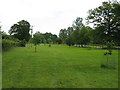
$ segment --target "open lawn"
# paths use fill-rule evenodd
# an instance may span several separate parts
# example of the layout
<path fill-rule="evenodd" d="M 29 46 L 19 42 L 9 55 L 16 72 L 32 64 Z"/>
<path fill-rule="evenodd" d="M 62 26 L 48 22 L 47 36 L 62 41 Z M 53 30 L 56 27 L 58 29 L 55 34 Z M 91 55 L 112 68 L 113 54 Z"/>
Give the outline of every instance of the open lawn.
<path fill-rule="evenodd" d="M 3 80 L 2 85 L 3 83 L 3 88 L 117 88 L 118 86 L 118 68 L 116 69 L 112 69 L 102 68 L 100 67 L 101 63 L 101 61 L 105 59 L 104 55 L 102 54 L 107 50 L 94 49 L 82 48 L 74 47 L 70 47 L 62 45 L 52 45 L 52 47 L 48 47 L 48 45 L 38 45 L 37 50 L 36 54 L 34 51 L 34 47 L 30 47 L 29 45 L 26 47 L 18 47 L 14 48 L 9 51 L 3 53 L 3 57 L 2 61 L 3 67 Z M 113 59 L 118 60 L 118 51 L 114 49 L 113 54 Z"/>

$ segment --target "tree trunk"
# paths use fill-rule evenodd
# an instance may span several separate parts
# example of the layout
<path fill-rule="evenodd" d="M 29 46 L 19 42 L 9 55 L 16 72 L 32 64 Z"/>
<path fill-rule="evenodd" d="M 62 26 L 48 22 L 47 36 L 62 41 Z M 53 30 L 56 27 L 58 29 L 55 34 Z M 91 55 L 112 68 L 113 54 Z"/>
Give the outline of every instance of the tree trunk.
<path fill-rule="evenodd" d="M 35 46 L 35 54 L 36 52 L 36 44 Z"/>

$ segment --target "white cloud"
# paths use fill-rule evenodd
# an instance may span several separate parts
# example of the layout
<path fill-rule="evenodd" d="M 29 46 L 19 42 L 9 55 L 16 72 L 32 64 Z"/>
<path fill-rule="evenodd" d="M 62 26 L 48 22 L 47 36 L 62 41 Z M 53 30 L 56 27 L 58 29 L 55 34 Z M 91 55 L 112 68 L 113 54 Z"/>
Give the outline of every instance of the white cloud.
<path fill-rule="evenodd" d="M 12 25 L 23 19 L 28 21 L 32 25 L 34 26 L 34 34 L 36 31 L 45 32 L 51 32 L 55 34 L 58 34 L 60 29 L 65 28 L 72 25 L 73 20 L 77 19 L 75 18 L 77 17 L 81 17 L 85 18 L 87 16 L 87 12 L 88 10 L 96 7 L 102 4 L 103 1 L 106 1 L 104 0 L 1 0 L 0 5 L 0 20 L 2 25 L 2 29 L 6 32 L 8 32 L 8 31 Z"/>

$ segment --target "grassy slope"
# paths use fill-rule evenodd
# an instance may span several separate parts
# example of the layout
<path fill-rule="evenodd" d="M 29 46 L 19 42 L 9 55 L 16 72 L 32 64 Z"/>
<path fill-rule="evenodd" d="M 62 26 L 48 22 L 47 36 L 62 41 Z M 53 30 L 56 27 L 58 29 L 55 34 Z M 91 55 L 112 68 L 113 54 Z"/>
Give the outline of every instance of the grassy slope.
<path fill-rule="evenodd" d="M 118 70 L 110 69 L 106 69 L 100 68 L 100 64 L 102 59 L 104 59 L 103 54 L 104 50 L 90 50 L 82 48 L 73 47 L 63 46 L 59 46 L 55 45 L 51 47 L 45 46 L 41 46 L 37 47 L 37 53 L 34 52 L 34 47 L 23 47 L 15 48 L 3 54 L 3 88 L 11 87 L 18 88 L 22 87 L 23 88 L 57 88 L 61 87 L 68 88 L 66 87 L 73 88 L 107 88 L 107 87 L 111 88 L 118 87 L 117 82 L 118 84 Z M 114 58 L 117 59 L 118 52 L 113 50 L 114 54 Z"/>

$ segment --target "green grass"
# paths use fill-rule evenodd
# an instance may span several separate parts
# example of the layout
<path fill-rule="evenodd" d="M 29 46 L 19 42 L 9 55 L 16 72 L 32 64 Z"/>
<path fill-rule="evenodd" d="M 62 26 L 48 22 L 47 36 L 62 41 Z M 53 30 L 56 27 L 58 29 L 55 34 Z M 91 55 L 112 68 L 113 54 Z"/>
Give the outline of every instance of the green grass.
<path fill-rule="evenodd" d="M 2 54 L 0 49 L 0 89 L 2 89 Z M 0 46 L 0 48 L 1 48 L 1 47 Z"/>
<path fill-rule="evenodd" d="M 37 47 L 37 51 L 35 54 L 34 49 L 34 47 L 29 47 L 29 44 L 27 47 L 23 47 L 13 48 L 12 50 L 3 53 L 3 62 L 2 60 L 3 66 L 3 88 L 117 88 L 118 86 L 118 68 L 116 69 L 110 69 L 102 68 L 100 67 L 101 63 L 101 61 L 106 58 L 104 58 L 103 54 L 106 50 L 94 49 L 90 49 L 74 47 L 70 47 L 61 45 L 52 45 L 52 47 L 48 47 L 48 45 L 41 45 Z M 118 51 L 114 49 L 113 54 L 113 58 L 118 61 Z"/>

